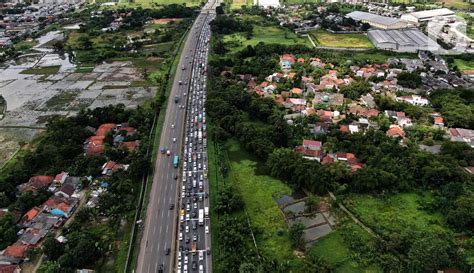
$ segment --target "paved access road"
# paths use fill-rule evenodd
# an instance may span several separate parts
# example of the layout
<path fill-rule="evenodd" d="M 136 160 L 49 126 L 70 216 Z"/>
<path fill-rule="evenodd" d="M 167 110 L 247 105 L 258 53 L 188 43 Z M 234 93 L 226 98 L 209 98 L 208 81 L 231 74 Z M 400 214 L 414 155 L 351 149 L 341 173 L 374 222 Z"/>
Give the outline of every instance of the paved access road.
<path fill-rule="evenodd" d="M 182 175 L 184 158 L 183 147 L 185 140 L 186 127 L 185 118 L 192 106 L 196 97 L 187 94 L 195 94 L 191 87 L 196 81 L 196 74 L 192 78 L 192 73 L 199 64 L 203 70 L 207 62 L 207 50 L 205 54 L 205 63 L 203 67 L 204 54 L 199 54 L 199 41 L 205 38 L 201 33 L 206 33 L 208 41 L 210 35 L 209 22 L 215 15 L 216 0 L 210 0 L 204 7 L 191 28 L 184 46 L 175 76 L 166 112 L 165 120 L 160 140 L 160 148 L 165 148 L 165 153 L 158 153 L 153 177 L 153 181 L 148 203 L 144 228 L 137 265 L 136 272 L 143 273 L 173 272 L 178 271 L 177 264 L 177 232 L 179 218 L 181 190 L 183 183 Z M 200 234 L 199 247 L 203 249 L 210 246 L 210 239 L 203 244 L 205 236 Z M 202 272 L 211 272 L 210 256 L 207 256 L 206 265 Z M 173 165 L 175 156 L 179 158 L 178 169 Z M 201 100 L 200 106 L 204 107 L 205 98 Z M 201 205 L 209 206 L 208 200 Z M 204 234 L 204 226 L 199 231 Z M 204 83 L 206 80 L 199 79 Z M 195 271 L 190 268 L 189 272 Z M 207 233 L 209 239 L 211 234 Z M 195 272 L 200 272 L 197 268 Z M 165 154 L 169 151 L 169 155 Z"/>

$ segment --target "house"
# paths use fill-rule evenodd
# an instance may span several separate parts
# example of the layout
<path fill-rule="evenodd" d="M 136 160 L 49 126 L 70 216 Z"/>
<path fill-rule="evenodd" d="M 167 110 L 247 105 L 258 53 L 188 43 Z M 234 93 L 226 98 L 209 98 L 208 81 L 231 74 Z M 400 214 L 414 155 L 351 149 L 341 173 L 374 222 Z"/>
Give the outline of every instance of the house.
<path fill-rule="evenodd" d="M 324 165 L 330 164 L 334 162 L 334 161 L 333 157 L 328 154 L 326 156 L 325 155 L 321 161 L 321 164 Z"/>
<path fill-rule="evenodd" d="M 312 150 L 317 151 L 321 150 L 322 145 L 321 141 L 312 140 L 308 140 L 304 139 L 303 141 L 303 145 L 302 146 L 307 150 Z"/>
<path fill-rule="evenodd" d="M 361 101 L 366 107 L 370 108 L 374 108 L 376 105 L 375 101 L 372 95 L 370 94 L 365 95 L 361 96 Z"/>
<path fill-rule="evenodd" d="M 125 165 L 117 163 L 113 161 L 109 161 L 105 163 L 104 163 L 102 167 L 102 175 L 106 175 L 110 176 L 111 175 L 115 172 L 122 169 L 126 170 L 128 167 L 128 165 Z"/>
<path fill-rule="evenodd" d="M 68 218 L 71 216 L 75 209 L 78 203 L 78 199 L 74 198 L 68 198 L 57 196 L 53 196 L 44 203 L 43 202 L 42 208 L 43 206 L 44 211 L 48 212 L 55 216 L 63 217 Z"/>
<path fill-rule="evenodd" d="M 33 208 L 29 210 L 29 211 L 24 214 L 20 220 L 20 224 L 24 224 L 28 223 L 34 219 L 41 211 L 41 209 L 37 207 L 33 207 Z"/>
<path fill-rule="evenodd" d="M 397 97 L 396 100 L 406 102 L 413 105 L 421 106 L 425 106 L 429 104 L 429 102 L 427 98 L 420 96 L 416 95 L 412 95 L 410 96 L 405 96 Z"/>
<path fill-rule="evenodd" d="M 30 178 L 28 182 L 22 184 L 17 187 L 20 192 L 36 192 L 41 189 L 46 188 L 52 183 L 55 177 L 51 176 L 35 176 Z"/>
<path fill-rule="evenodd" d="M 295 87 L 290 90 L 290 94 L 295 95 L 301 95 L 303 92 L 303 90 L 299 88 Z"/>
<path fill-rule="evenodd" d="M 67 173 L 63 171 L 62 172 L 56 175 L 53 181 L 54 183 L 59 184 L 63 184 L 68 177 L 68 173 Z"/>
<path fill-rule="evenodd" d="M 473 148 L 474 148 L 474 130 L 467 129 L 461 128 L 450 128 L 449 131 L 450 138 L 453 142 L 454 141 L 464 142 Z"/>
<path fill-rule="evenodd" d="M 438 116 L 434 117 L 434 125 L 439 127 L 443 127 L 444 125 L 444 120 L 442 116 Z"/>
<path fill-rule="evenodd" d="M 132 152 L 136 150 L 139 146 L 140 142 L 139 140 L 134 140 L 136 141 L 126 141 L 121 143 L 119 147 L 124 147 L 130 152 Z"/>
<path fill-rule="evenodd" d="M 103 154 L 105 150 L 105 147 L 104 142 L 105 136 L 91 136 L 86 142 L 85 148 L 86 152 L 86 154 L 90 156 L 94 155 Z"/>
<path fill-rule="evenodd" d="M 322 92 L 317 92 L 314 94 L 313 105 L 324 104 L 326 104 L 330 106 L 339 106 L 343 105 L 344 99 L 344 98 L 343 94 L 336 93 Z"/>
<path fill-rule="evenodd" d="M 108 132 L 116 129 L 116 124 L 112 123 L 106 123 L 101 125 L 100 125 L 96 132 L 96 136 L 105 136 Z"/>
<path fill-rule="evenodd" d="M 18 265 L 8 264 L 0 264 L 0 273 L 21 273 L 21 269 Z"/>
<path fill-rule="evenodd" d="M 474 166 L 468 166 L 470 167 L 465 167 L 464 170 L 469 174 L 474 174 Z"/>
<path fill-rule="evenodd" d="M 340 161 L 355 162 L 357 161 L 356 155 L 352 153 L 338 152 L 340 153 L 336 153 L 336 160 Z"/>
<path fill-rule="evenodd" d="M 398 137 L 405 137 L 405 133 L 402 128 L 398 127 L 400 126 L 395 126 L 393 125 L 387 130 L 386 135 L 391 138 Z"/>
<path fill-rule="evenodd" d="M 9 246 L 3 251 L 2 255 L 7 257 L 24 258 L 26 253 L 26 251 L 28 248 L 27 246 L 23 245 L 16 244 L 14 245 Z"/>
<path fill-rule="evenodd" d="M 319 117 L 321 122 L 328 122 L 332 121 L 333 116 L 333 112 L 325 110 L 319 109 L 316 113 Z"/>
<path fill-rule="evenodd" d="M 412 124 L 412 120 L 410 118 L 406 117 L 399 117 L 401 118 L 397 118 L 397 123 L 400 127 L 404 128 L 406 127 L 410 127 L 414 124 Z"/>
<path fill-rule="evenodd" d="M 71 198 L 75 191 L 75 187 L 72 184 L 68 183 L 64 183 L 61 188 L 55 193 L 55 196 L 63 197 L 67 198 Z"/>
<path fill-rule="evenodd" d="M 280 57 L 280 65 L 282 70 L 288 70 L 292 68 L 292 66 L 296 61 L 296 57 L 292 54 L 284 54 L 284 55 Z"/>

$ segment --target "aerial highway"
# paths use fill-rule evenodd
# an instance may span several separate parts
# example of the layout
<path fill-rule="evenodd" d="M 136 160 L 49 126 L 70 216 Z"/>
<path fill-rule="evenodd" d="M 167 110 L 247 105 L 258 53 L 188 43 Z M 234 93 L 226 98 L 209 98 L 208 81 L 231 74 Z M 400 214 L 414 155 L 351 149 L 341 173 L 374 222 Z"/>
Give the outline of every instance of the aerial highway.
<path fill-rule="evenodd" d="M 196 19 L 187 36 L 174 78 L 171 92 L 166 110 L 164 123 L 160 140 L 160 152 L 156 158 L 152 184 L 144 224 L 143 234 L 140 244 L 139 255 L 135 272 L 143 273 L 180 272 L 212 272 L 210 249 L 210 223 L 208 214 L 204 215 L 204 208 L 209 208 L 207 176 L 207 167 L 205 111 L 207 58 L 209 48 L 210 30 L 209 23 L 215 16 L 216 0 L 205 5 Z M 205 223 L 200 224 L 199 215 L 205 218 Z M 187 228 L 193 231 L 185 233 Z M 180 219 L 186 215 L 187 219 Z M 182 216 L 184 210 L 186 214 Z"/>

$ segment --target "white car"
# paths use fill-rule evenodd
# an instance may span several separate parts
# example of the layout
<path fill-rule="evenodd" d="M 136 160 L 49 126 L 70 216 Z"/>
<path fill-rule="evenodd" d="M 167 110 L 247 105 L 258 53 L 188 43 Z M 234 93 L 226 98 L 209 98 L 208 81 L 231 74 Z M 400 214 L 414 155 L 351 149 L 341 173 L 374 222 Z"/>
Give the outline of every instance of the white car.
<path fill-rule="evenodd" d="M 189 226 L 186 226 L 185 229 L 186 233 L 190 232 L 189 231 Z"/>
<path fill-rule="evenodd" d="M 204 251 L 199 251 L 199 261 L 202 261 L 203 259 L 203 255 L 204 257 L 203 252 Z"/>
<path fill-rule="evenodd" d="M 180 231 L 179 236 L 179 240 L 182 241 L 183 239 L 183 235 Z"/>
<path fill-rule="evenodd" d="M 175 127 L 175 125 L 173 124 L 171 124 L 171 128 L 174 129 Z"/>
<path fill-rule="evenodd" d="M 173 142 L 176 142 L 176 138 L 173 138 Z"/>
<path fill-rule="evenodd" d="M 178 262 L 178 266 L 177 267 L 179 271 L 181 268 L 181 262 Z"/>
<path fill-rule="evenodd" d="M 185 256 L 184 259 L 184 264 L 188 264 L 188 256 Z"/>
<path fill-rule="evenodd" d="M 181 259 L 181 251 L 179 251 L 178 254 L 178 261 L 182 260 Z"/>
<path fill-rule="evenodd" d="M 209 226 L 205 226 L 205 233 L 209 233 Z"/>

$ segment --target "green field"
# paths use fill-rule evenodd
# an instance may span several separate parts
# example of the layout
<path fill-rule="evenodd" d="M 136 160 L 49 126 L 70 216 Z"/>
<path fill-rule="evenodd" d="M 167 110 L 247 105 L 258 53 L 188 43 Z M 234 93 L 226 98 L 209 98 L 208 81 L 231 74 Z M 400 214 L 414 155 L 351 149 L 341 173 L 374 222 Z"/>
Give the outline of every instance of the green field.
<path fill-rule="evenodd" d="M 21 72 L 21 74 L 36 74 L 47 75 L 56 74 L 59 70 L 60 66 L 46 66 L 48 67 L 33 68 L 27 69 Z"/>
<path fill-rule="evenodd" d="M 291 258 L 292 252 L 291 242 L 288 236 L 288 230 L 282 212 L 273 197 L 291 193 L 291 189 L 282 182 L 265 175 L 258 175 L 258 163 L 251 155 L 242 150 L 236 142 L 231 142 L 228 146 L 228 152 L 231 170 L 230 177 L 236 184 L 241 193 L 252 225 L 261 231 L 256 237 L 259 250 L 264 253 L 279 260 L 287 259 Z"/>
<path fill-rule="evenodd" d="M 140 7 L 147 8 L 156 7 L 161 5 L 178 4 L 184 4 L 187 6 L 199 6 L 201 2 L 200 0 L 188 0 L 190 1 L 182 0 L 120 0 L 117 6 L 113 6 L 118 8 L 127 7 L 132 8 L 136 7 Z"/>
<path fill-rule="evenodd" d="M 435 225 L 440 225 L 444 223 L 442 215 L 438 214 L 429 213 L 421 208 L 421 204 L 432 200 L 432 196 L 428 193 L 422 195 L 414 193 L 403 193 L 401 194 L 393 195 L 385 200 L 367 195 L 354 195 L 344 202 L 362 221 L 371 227 L 378 227 L 388 225 L 395 222 L 400 224 L 407 223 L 416 227 L 416 228 L 423 229 Z"/>
<path fill-rule="evenodd" d="M 289 30 L 274 26 L 254 26 L 252 39 L 247 39 L 243 33 L 236 33 L 228 35 L 225 35 L 223 40 L 231 47 L 233 51 L 239 50 L 249 45 L 255 46 L 257 44 L 261 42 L 268 44 L 274 44 L 293 45 L 297 44 L 304 45 L 311 47 L 311 45 L 308 39 L 301 37 L 294 33 Z"/>
<path fill-rule="evenodd" d="M 362 34 L 335 34 L 322 30 L 318 30 L 314 31 L 311 31 L 310 34 L 313 38 L 314 42 L 321 46 L 328 47 L 333 47 L 338 48 L 336 47 L 359 48 L 373 48 L 373 45 L 367 37 L 366 35 Z"/>
<path fill-rule="evenodd" d="M 334 273 L 344 273 L 348 272 L 361 273 L 374 273 L 383 272 L 381 269 L 373 265 L 367 267 L 363 267 L 353 260 L 354 253 L 350 250 L 348 244 L 344 240 L 343 235 L 341 230 L 336 230 L 316 242 L 313 247 L 309 250 L 309 254 L 321 257 L 334 268 Z M 354 224 L 349 224 L 350 228 L 357 231 L 363 237 L 370 236 L 358 226 Z"/>
<path fill-rule="evenodd" d="M 318 0 L 281 0 L 280 2 L 281 4 L 290 5 L 300 4 L 309 3 L 324 3 L 324 1 Z"/>
<path fill-rule="evenodd" d="M 461 72 L 465 71 L 466 70 L 474 70 L 474 60 L 468 61 L 460 59 L 454 59 L 454 63 Z"/>

